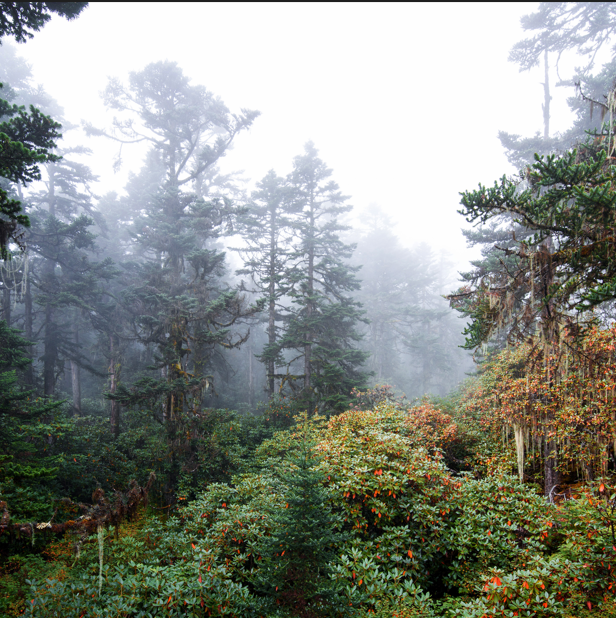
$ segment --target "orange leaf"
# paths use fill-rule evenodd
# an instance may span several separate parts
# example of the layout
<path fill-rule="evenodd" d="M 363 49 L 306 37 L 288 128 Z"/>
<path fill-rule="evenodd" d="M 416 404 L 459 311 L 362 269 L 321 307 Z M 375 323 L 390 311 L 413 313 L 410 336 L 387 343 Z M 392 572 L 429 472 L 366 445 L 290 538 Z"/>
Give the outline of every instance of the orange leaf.
<path fill-rule="evenodd" d="M 409 551 L 407 552 L 409 557 L 412 558 L 413 555 L 411 550 L 407 550 Z"/>
<path fill-rule="evenodd" d="M 603 483 L 602 483 L 599 488 L 599 490 L 602 494 L 605 490 L 605 487 Z"/>
<path fill-rule="evenodd" d="M 170 595 L 168 599 L 167 604 L 169 604 L 170 603 L 172 599 L 172 595 Z"/>
<path fill-rule="evenodd" d="M 202 578 L 201 574 L 199 574 L 199 578 L 198 579 L 199 583 L 202 583 Z"/>
<path fill-rule="evenodd" d="M 191 543 L 192 548 L 195 549 L 196 549 L 195 545 L 193 544 L 195 543 Z"/>

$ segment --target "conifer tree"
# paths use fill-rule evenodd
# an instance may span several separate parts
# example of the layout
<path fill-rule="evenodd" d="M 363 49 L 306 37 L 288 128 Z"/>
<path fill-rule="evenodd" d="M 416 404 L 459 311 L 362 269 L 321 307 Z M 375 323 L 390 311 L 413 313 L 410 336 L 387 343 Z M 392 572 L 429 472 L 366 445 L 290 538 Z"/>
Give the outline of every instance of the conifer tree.
<path fill-rule="evenodd" d="M 49 151 L 55 147 L 61 125 L 32 106 L 26 111 L 25 107 L 11 104 L 5 96 L 0 96 L 0 177 L 23 186 L 40 178 L 39 164 L 58 159 Z M 0 39 L 8 35 L 21 42 L 33 37 L 33 31 L 38 31 L 51 17 L 51 13 L 56 13 L 70 20 L 77 17 L 88 3 L 76 2 L 55 3 L 39 2 L 37 3 L 1 3 L 0 8 Z M 11 241 L 20 244 L 23 227 L 29 227 L 29 219 L 22 211 L 20 201 L 5 187 L 0 186 L 0 260 L 9 258 L 8 246 Z"/>
<path fill-rule="evenodd" d="M 290 286 L 288 294 L 292 301 L 292 307 L 286 319 L 285 331 L 278 344 L 280 350 L 287 350 L 293 355 L 286 359 L 289 366 L 301 361 L 304 373 L 296 373 L 294 377 L 304 382 L 299 400 L 311 410 L 316 405 L 320 410 L 341 411 L 349 404 L 351 389 L 364 387 L 367 375 L 361 368 L 368 355 L 357 347 L 361 337 L 357 330 L 357 322 L 365 320 L 360 304 L 351 296 L 360 286 L 355 274 L 359 268 L 348 264 L 355 246 L 343 244 L 339 234 L 348 228 L 340 223 L 340 217 L 352 209 L 334 181 L 330 179 L 332 172 L 319 157 L 316 149 L 310 141 L 305 146 L 305 154 L 296 157 L 288 179 L 293 201 L 298 212 L 295 222 L 295 238 L 293 252 L 293 266 L 288 275 Z"/>
<path fill-rule="evenodd" d="M 304 442 L 298 455 L 286 463 L 288 467 L 277 474 L 286 488 L 285 494 L 286 508 L 272 511 L 270 515 L 271 534 L 262 538 L 257 547 L 261 559 L 254 579 L 257 590 L 294 616 L 309 618 L 320 616 L 345 616 L 348 610 L 338 593 L 342 592 L 342 584 L 331 578 L 333 574 L 332 564 L 337 556 L 336 549 L 345 540 L 345 535 L 337 531 L 342 525 L 341 519 L 332 512 L 324 485 L 325 476 L 315 468 L 319 461 L 314 455 L 311 446 Z"/>
<path fill-rule="evenodd" d="M 267 329 L 268 341 L 266 346 L 259 359 L 266 365 L 268 397 L 273 397 L 275 389 L 275 367 L 282 362 L 278 341 L 278 330 L 277 323 L 284 310 L 281 301 L 290 290 L 288 271 L 291 264 L 291 240 L 293 221 L 294 206 L 290 200 L 290 192 L 283 179 L 271 171 L 258 183 L 245 212 L 240 215 L 238 223 L 238 230 L 247 246 L 238 250 L 244 261 L 244 269 L 238 270 L 237 275 L 248 275 L 254 288 L 254 292 L 262 296 L 267 310 Z"/>

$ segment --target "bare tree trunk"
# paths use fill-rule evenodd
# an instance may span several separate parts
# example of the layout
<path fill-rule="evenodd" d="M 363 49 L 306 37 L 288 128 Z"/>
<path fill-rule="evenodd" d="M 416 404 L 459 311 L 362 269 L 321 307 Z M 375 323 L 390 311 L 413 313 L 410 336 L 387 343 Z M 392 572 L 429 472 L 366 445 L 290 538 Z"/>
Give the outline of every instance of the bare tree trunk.
<path fill-rule="evenodd" d="M 249 408 L 252 413 L 254 409 L 254 383 L 253 360 L 253 351 L 252 340 L 250 337 L 248 341 L 249 371 Z"/>
<path fill-rule="evenodd" d="M 44 393 L 47 396 L 53 396 L 55 389 L 55 369 L 57 353 L 57 336 L 55 324 L 53 323 L 54 313 L 51 306 L 47 305 L 45 312 L 45 324 L 44 347 L 43 363 Z"/>
<path fill-rule="evenodd" d="M 10 289 L 3 287 L 2 310 L 2 317 L 6 322 L 9 327 L 11 326 L 11 296 Z"/>
<path fill-rule="evenodd" d="M 313 310 L 314 276 L 314 249 L 313 244 L 314 228 L 315 224 L 312 212 L 314 199 L 311 195 L 311 204 L 310 231 L 308 253 L 308 289 L 307 291 L 309 296 L 306 308 L 306 320 L 309 325 L 312 320 Z M 308 399 L 308 413 L 312 413 L 311 378 L 312 367 L 311 362 L 312 340 L 313 334 L 308 325 L 306 336 L 306 342 L 304 348 L 304 389 Z"/>
<path fill-rule="evenodd" d="M 273 253 L 275 248 L 271 248 L 272 254 L 270 265 L 269 301 L 268 330 L 268 342 L 271 351 L 276 342 L 275 312 L 276 308 L 275 297 L 275 266 Z M 267 363 L 268 379 L 268 398 L 270 399 L 274 396 L 275 388 L 275 363 L 273 358 L 269 358 Z M 274 238 L 271 243 L 275 243 Z"/>
<path fill-rule="evenodd" d="M 29 275 L 26 281 L 24 316 L 25 336 L 28 341 L 32 341 L 33 331 L 33 321 L 32 314 L 33 310 L 30 280 Z M 25 379 L 27 385 L 34 386 L 34 372 L 33 363 L 30 363 L 25 370 Z M 33 360 L 34 351 L 33 346 L 28 346 L 28 356 Z"/>
<path fill-rule="evenodd" d="M 75 361 L 71 361 L 71 374 L 72 384 L 73 406 L 73 411 L 74 415 L 79 416 L 82 414 L 81 405 L 81 395 L 80 372 L 80 367 Z M 76 349 L 79 349 L 79 329 L 77 320 L 77 316 L 75 316 L 74 332 Z"/>
<path fill-rule="evenodd" d="M 549 74 L 548 53 L 547 48 L 544 52 L 544 58 L 545 80 L 543 84 L 544 88 L 544 103 L 542 104 L 544 128 L 544 140 L 549 140 L 550 122 L 550 103 L 551 99 L 549 83 Z"/>
<path fill-rule="evenodd" d="M 48 396 L 53 396 L 55 389 L 55 368 L 57 357 L 57 335 L 56 326 L 54 323 L 54 311 L 50 304 L 46 304 L 45 319 L 44 352 L 43 358 L 44 364 L 43 372 L 44 384 L 44 394 Z M 55 218 L 55 188 L 54 175 L 48 167 L 49 187 L 49 213 L 50 217 Z M 46 275 L 48 279 L 47 283 L 47 287 L 51 287 L 54 279 L 56 263 L 51 259 L 47 259 L 45 265 Z"/>
<path fill-rule="evenodd" d="M 118 346 L 114 344 L 114 336 L 110 334 L 110 364 L 109 368 L 110 380 L 110 393 L 115 395 L 119 376 L 120 365 L 117 358 Z M 118 438 L 119 434 L 120 410 L 120 405 L 118 401 L 111 399 L 110 423 L 111 431 L 114 438 Z"/>

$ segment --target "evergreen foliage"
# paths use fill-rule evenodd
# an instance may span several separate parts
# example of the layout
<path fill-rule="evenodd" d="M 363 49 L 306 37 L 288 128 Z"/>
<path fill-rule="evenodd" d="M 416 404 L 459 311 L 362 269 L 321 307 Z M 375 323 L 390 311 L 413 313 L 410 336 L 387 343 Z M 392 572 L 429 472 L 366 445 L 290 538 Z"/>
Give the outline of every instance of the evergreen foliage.
<path fill-rule="evenodd" d="M 343 588 L 342 583 L 332 579 L 334 573 L 331 564 L 336 560 L 336 547 L 344 541 L 345 535 L 335 531 L 341 526 L 342 521 L 332 513 L 327 493 L 323 486 L 325 475 L 314 468 L 318 462 L 308 444 L 304 441 L 297 456 L 286 461 L 286 469 L 281 470 L 278 475 L 282 484 L 286 489 L 284 493 L 285 508 L 273 510 L 270 515 L 271 533 L 263 538 L 256 548 L 261 558 L 259 568 L 255 576 L 255 589 L 294 616 L 308 617 L 341 615 L 340 610 L 344 605 L 341 595 Z"/>
<path fill-rule="evenodd" d="M 310 410 L 342 411 L 349 403 L 350 390 L 364 386 L 367 375 L 361 368 L 368 355 L 357 348 L 361 337 L 357 330 L 357 323 L 365 318 L 359 304 L 351 295 L 360 286 L 355 274 L 359 268 L 348 265 L 354 248 L 343 243 L 339 235 L 347 228 L 340 221 L 340 217 L 351 209 L 336 183 L 329 179 L 332 172 L 317 155 L 316 147 L 310 142 L 305 145 L 305 154 L 294 158 L 293 170 L 289 176 L 289 186 L 299 214 L 294 223 L 296 239 L 293 248 L 293 267 L 288 276 L 291 287 L 288 294 L 294 306 L 285 319 L 285 328 L 278 344 L 279 350 L 289 350 L 293 355 L 286 363 L 302 363 L 303 373 L 291 376 L 290 385 L 297 379 L 304 381 L 298 398 Z"/>

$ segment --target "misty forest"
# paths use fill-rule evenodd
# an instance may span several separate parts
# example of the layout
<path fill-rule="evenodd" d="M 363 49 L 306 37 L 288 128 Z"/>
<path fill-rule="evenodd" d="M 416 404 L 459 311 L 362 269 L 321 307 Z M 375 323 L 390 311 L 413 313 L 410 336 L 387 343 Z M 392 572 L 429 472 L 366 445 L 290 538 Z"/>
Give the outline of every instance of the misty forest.
<path fill-rule="evenodd" d="M 249 618 L 301 617 L 456 618 L 616 616 L 616 2 L 537 3 L 521 20 L 522 38 L 510 48 L 509 61 L 521 75 L 533 69 L 542 74 L 543 129 L 530 137 L 500 131 L 500 146 L 511 166 L 485 185 L 480 183 L 481 158 L 450 209 L 473 256 L 470 262 L 436 247 L 429 232 L 411 243 L 384 203 L 358 209 L 309 133 L 285 170 L 272 169 L 259 179 L 224 167 L 225 156 L 246 146 L 267 110 L 234 109 L 172 59 L 147 62 L 139 70 L 108 77 L 100 96 L 109 115 L 72 118 L 37 79 L 22 50 L 53 21 L 77 31 L 91 7 L 81 2 L 1 2 L 0 24 L 0 615 L 68 618 L 206 616 Z M 444 174 L 464 156 L 454 135 L 458 116 L 433 125 L 444 156 L 423 162 Z M 89 163 L 98 156 L 128 179 L 121 190 L 106 189 Z M 550 129 L 551 101 L 564 94 L 572 122 L 565 131 Z M 569 56 L 577 66 L 565 76 L 560 61 Z"/>

